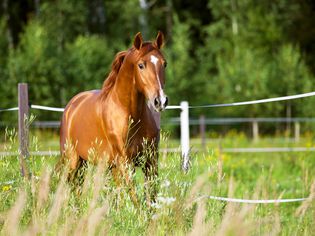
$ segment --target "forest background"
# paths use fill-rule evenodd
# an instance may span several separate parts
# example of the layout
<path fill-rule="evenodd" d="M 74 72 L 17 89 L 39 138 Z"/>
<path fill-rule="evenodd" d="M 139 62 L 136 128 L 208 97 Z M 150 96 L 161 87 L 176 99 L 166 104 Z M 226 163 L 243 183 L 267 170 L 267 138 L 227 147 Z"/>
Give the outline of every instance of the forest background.
<path fill-rule="evenodd" d="M 164 31 L 166 39 L 164 52 L 168 62 L 166 88 L 171 104 L 176 106 L 180 101 L 187 100 L 192 105 L 225 103 L 275 97 L 315 91 L 315 2 L 306 0 L 280 0 L 276 1 L 228 0 L 195 1 L 183 0 L 127 0 L 121 1 L 98 0 L 2 0 L 0 7 L 0 109 L 17 106 L 17 84 L 22 81 L 29 84 L 30 103 L 64 108 L 70 98 L 81 91 L 101 88 L 115 54 L 130 47 L 135 34 L 140 30 L 146 40 L 154 39 L 158 30 Z M 311 117 L 315 115 L 314 103 L 315 98 L 306 98 L 298 100 L 245 107 L 196 110 L 191 110 L 191 116 L 205 115 L 209 117 Z M 58 120 L 61 114 L 41 111 L 37 114 L 38 120 Z M 1 121 L 10 121 L 17 119 L 12 114 L 1 113 Z M 175 112 L 169 111 L 164 116 L 174 116 Z"/>

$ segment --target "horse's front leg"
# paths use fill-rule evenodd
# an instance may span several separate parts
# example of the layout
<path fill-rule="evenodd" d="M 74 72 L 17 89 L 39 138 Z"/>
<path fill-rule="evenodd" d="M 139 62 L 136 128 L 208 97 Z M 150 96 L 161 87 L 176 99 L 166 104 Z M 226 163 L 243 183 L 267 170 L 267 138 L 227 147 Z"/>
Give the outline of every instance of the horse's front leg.
<path fill-rule="evenodd" d="M 130 197 L 135 206 L 138 207 L 139 205 L 138 197 L 137 196 L 133 181 L 132 173 L 130 172 L 133 172 L 133 167 L 128 161 L 124 161 L 120 160 L 121 161 L 117 161 L 115 167 L 112 168 L 112 173 L 117 186 L 125 185 L 128 189 Z"/>
<path fill-rule="evenodd" d="M 143 168 L 144 176 L 145 174 L 145 182 L 146 202 L 148 207 L 151 207 L 151 204 L 156 202 L 156 195 L 157 197 L 159 183 L 158 182 L 158 153 L 155 147 L 151 154 L 147 159 L 145 164 Z"/>

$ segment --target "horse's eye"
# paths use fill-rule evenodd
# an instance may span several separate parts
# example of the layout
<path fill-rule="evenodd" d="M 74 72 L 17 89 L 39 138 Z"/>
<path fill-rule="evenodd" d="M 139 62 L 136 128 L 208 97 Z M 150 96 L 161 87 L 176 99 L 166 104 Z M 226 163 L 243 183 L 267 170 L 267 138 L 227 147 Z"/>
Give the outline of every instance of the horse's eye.
<path fill-rule="evenodd" d="M 141 64 L 138 64 L 138 66 L 142 71 L 145 67 L 146 66 L 142 63 L 139 63 Z"/>
<path fill-rule="evenodd" d="M 165 69 L 167 66 L 167 62 L 164 62 L 163 65 Z"/>

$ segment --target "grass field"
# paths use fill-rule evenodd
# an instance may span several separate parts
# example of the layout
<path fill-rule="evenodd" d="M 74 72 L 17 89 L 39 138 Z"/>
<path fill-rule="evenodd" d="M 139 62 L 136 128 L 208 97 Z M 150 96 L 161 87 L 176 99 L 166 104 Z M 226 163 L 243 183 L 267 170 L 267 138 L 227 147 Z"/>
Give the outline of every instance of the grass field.
<path fill-rule="evenodd" d="M 88 165 L 85 174 L 86 178 L 81 187 L 82 193 L 78 195 L 77 186 L 70 185 L 64 178 L 53 173 L 53 168 L 58 157 L 31 156 L 28 163 L 33 175 L 32 181 L 26 181 L 20 178 L 18 156 L 0 156 L 0 226 L 2 235 L 137 235 L 272 235 L 315 235 L 315 201 L 315 157 L 313 152 L 228 154 L 220 152 L 219 147 L 275 147 L 293 146 L 314 147 L 315 141 L 313 134 L 305 134 L 298 143 L 279 137 L 261 138 L 259 142 L 254 143 L 244 135 L 233 131 L 224 137 L 209 140 L 206 152 L 191 153 L 191 170 L 185 175 L 180 169 L 181 159 L 179 153 L 160 154 L 159 171 L 160 186 L 157 204 L 150 211 L 144 204 L 139 208 L 134 207 L 124 187 L 118 188 L 113 182 L 110 173 L 102 168 Z M 304 202 L 275 204 L 247 204 L 229 203 L 207 199 L 208 195 L 252 199 L 269 199 L 311 197 Z M 59 150 L 58 135 L 51 133 L 44 133 L 33 132 L 30 141 L 31 151 L 48 150 Z M 15 132 L 7 132 L 7 137 L 0 147 L 0 151 L 17 151 Z M 140 198 L 144 198 L 143 176 L 140 170 L 135 173 L 137 194 Z M 178 142 L 164 138 L 161 143 L 161 147 L 178 147 Z M 194 138 L 192 145 L 199 148 L 198 140 Z"/>

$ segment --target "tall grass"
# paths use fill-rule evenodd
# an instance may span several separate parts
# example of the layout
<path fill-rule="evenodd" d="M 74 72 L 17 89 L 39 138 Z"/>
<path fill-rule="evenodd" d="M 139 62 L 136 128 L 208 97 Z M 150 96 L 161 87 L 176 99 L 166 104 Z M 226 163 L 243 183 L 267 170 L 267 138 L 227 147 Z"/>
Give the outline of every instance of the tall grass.
<path fill-rule="evenodd" d="M 135 173 L 136 182 L 135 186 L 138 196 L 143 200 L 140 207 L 135 207 L 132 202 L 125 186 L 116 186 L 109 171 L 102 165 L 95 166 L 88 164 L 82 173 L 84 177 L 80 185 L 66 181 L 66 174 L 58 174 L 53 171 L 56 160 L 52 157 L 30 157 L 30 165 L 33 175 L 30 181 L 20 178 L 18 174 L 18 158 L 14 156 L 0 158 L 0 181 L 15 179 L 15 183 L 6 183 L 1 185 L 0 219 L 1 235 L 149 235 L 310 235 L 314 232 L 315 208 L 314 200 L 315 194 L 315 160 L 311 154 L 298 154 L 274 157 L 266 156 L 227 155 L 215 150 L 207 153 L 193 155 L 190 171 L 186 174 L 180 171 L 180 154 L 168 153 L 160 156 L 160 164 L 159 181 L 160 185 L 157 201 L 150 210 L 146 207 L 145 200 L 144 179 L 140 170 Z M 309 197 L 306 201 L 299 203 L 271 204 L 261 205 L 229 203 L 207 199 L 208 195 L 256 199 L 267 199 Z"/>

